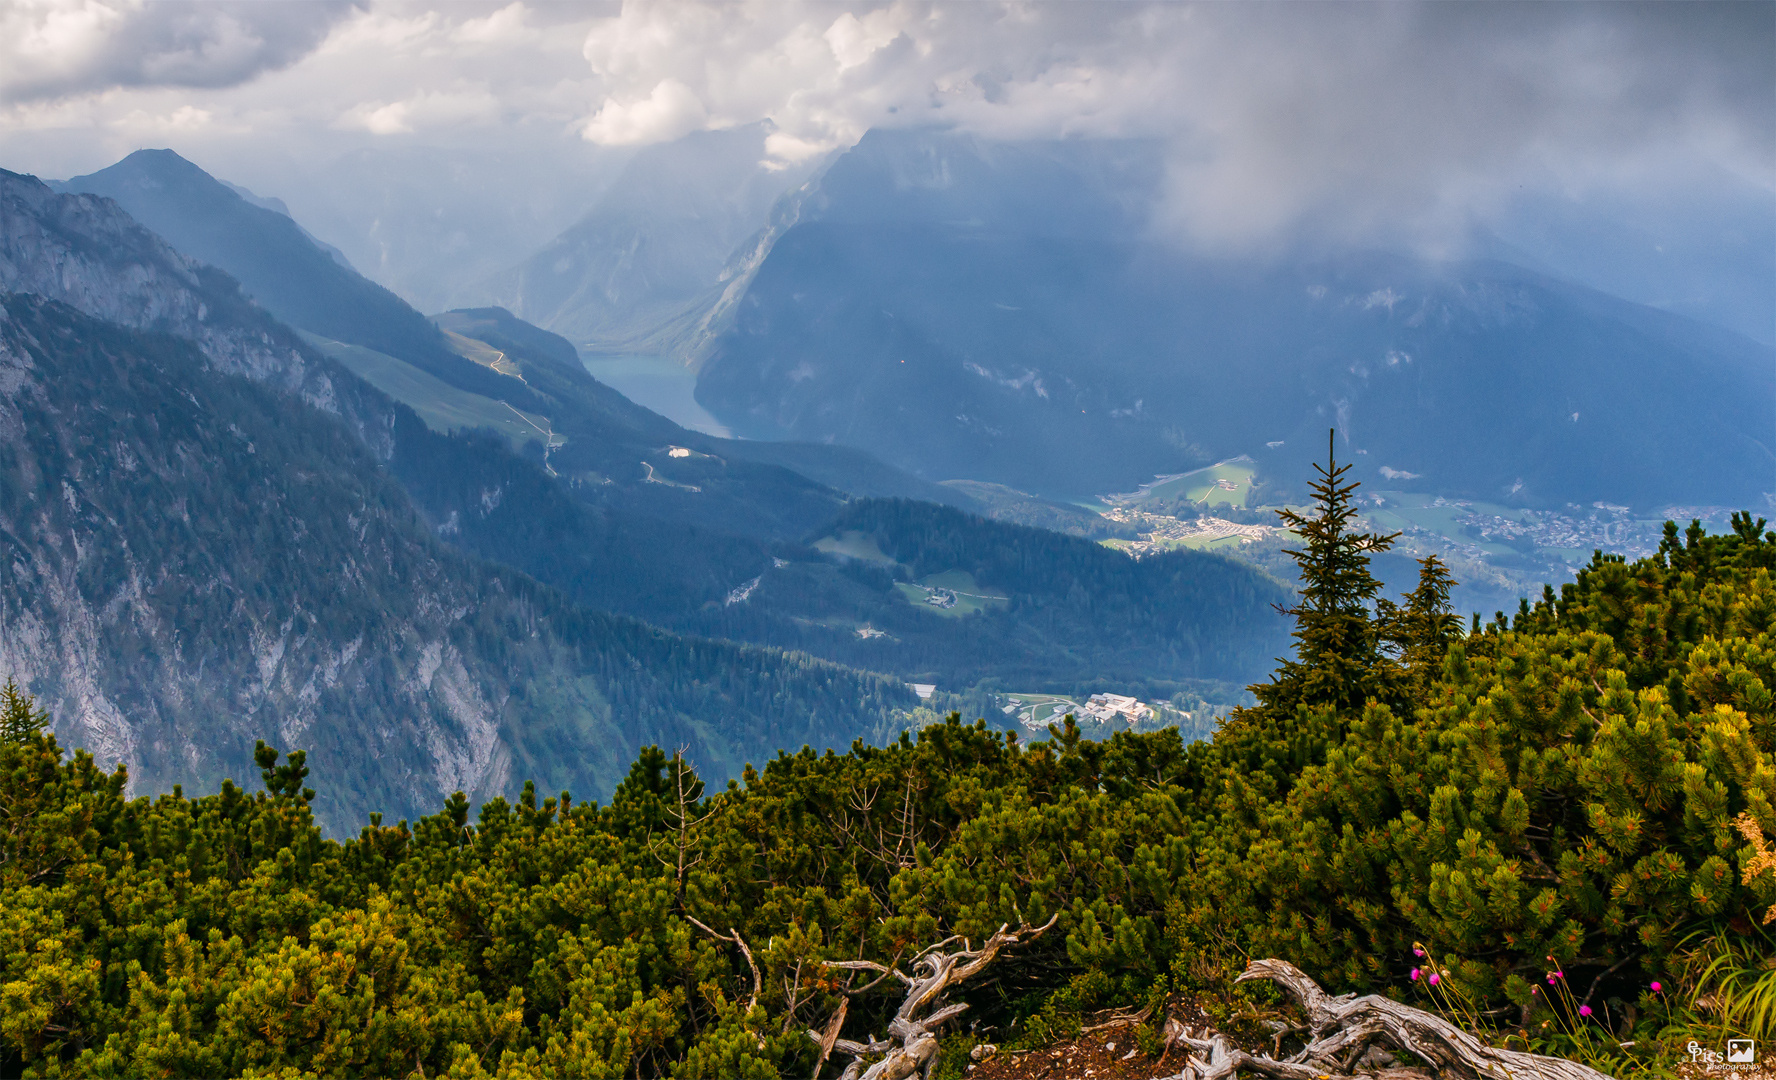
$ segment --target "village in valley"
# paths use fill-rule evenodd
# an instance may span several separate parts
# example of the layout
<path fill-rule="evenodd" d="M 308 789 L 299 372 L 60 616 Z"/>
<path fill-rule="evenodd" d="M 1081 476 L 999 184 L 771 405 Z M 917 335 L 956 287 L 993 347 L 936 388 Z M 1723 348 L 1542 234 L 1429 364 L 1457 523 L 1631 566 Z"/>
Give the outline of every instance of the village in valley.
<path fill-rule="evenodd" d="M 1199 701 L 1195 709 L 1180 709 L 1176 704 L 1143 702 L 1132 696 L 1109 693 L 1097 693 L 1084 698 L 1042 694 L 1010 694 L 1003 697 L 1002 713 L 1031 731 L 1045 732 L 1050 724 L 1059 724 L 1070 714 L 1081 727 L 1096 726 L 1108 730 L 1148 731 L 1176 724 L 1188 727 L 1206 723 L 1212 726 L 1223 710 Z"/>

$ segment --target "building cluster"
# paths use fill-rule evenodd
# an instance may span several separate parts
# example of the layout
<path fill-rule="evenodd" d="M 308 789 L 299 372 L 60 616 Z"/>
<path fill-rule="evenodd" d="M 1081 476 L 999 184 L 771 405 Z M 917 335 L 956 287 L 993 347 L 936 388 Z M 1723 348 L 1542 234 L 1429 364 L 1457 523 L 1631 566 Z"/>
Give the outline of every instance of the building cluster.
<path fill-rule="evenodd" d="M 1125 507 L 1117 507 L 1102 513 L 1103 517 L 1116 523 L 1133 526 L 1140 531 L 1140 540 L 1119 543 L 1119 547 L 1137 558 L 1166 551 L 1187 543 L 1207 543 L 1236 536 L 1241 544 L 1261 541 L 1280 531 L 1277 527 L 1254 524 L 1242 524 L 1211 516 L 1186 520 Z"/>
<path fill-rule="evenodd" d="M 1100 723 L 1110 723 L 1120 718 L 1131 725 L 1149 720 L 1154 716 L 1153 708 L 1130 696 L 1110 694 L 1095 694 L 1080 709 L 1082 718 L 1088 717 Z"/>

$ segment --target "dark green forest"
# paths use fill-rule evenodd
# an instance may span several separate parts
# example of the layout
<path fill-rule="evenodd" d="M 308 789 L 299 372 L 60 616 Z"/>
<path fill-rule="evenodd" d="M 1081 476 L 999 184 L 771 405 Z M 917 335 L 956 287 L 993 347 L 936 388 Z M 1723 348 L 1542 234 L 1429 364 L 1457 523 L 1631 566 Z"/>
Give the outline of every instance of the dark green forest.
<path fill-rule="evenodd" d="M 821 554 L 805 547 L 777 549 L 787 558 L 765 570 L 748 603 L 705 607 L 694 617 L 669 624 L 702 634 L 794 648 L 868 670 L 885 670 L 959 691 L 982 683 L 1014 690 L 1047 689 L 1066 691 L 1100 683 L 1124 687 L 1124 692 L 1166 697 L 1181 687 L 1259 678 L 1286 647 L 1286 624 L 1273 610 L 1288 597 L 1282 584 L 1245 564 L 1206 552 L 1176 551 L 1138 560 L 1079 537 L 987 519 L 949 507 L 902 499 L 853 499 L 813 539 L 854 534 L 869 539 L 892 565 Z M 941 617 L 893 587 L 950 571 L 967 572 L 986 593 L 1008 601 L 962 618 Z M 859 638 L 860 625 L 882 632 L 880 637 Z"/>
<path fill-rule="evenodd" d="M 1232 688 L 1261 675 L 1286 644 L 1286 623 L 1272 614 L 1287 589 L 1249 565 L 1214 554 L 1179 551 L 1137 560 L 1082 538 L 988 519 L 950 507 L 906 499 L 852 499 L 799 541 L 763 542 L 656 515 L 576 498 L 490 433 L 435 434 L 408 413 L 397 424 L 392 472 L 445 538 L 471 553 L 519 569 L 588 607 L 629 614 L 678 632 L 803 651 L 839 663 L 961 690 L 987 681 L 1009 688 L 1068 691 L 1099 682 L 1159 697 L 1206 682 Z M 1010 603 L 965 619 L 946 619 L 905 600 L 893 584 L 960 569 Z M 900 565 L 890 567 L 823 554 L 809 543 L 847 532 L 863 532 Z M 759 584 L 744 603 L 725 604 L 724 597 L 756 575 Z M 883 631 L 883 637 L 859 638 L 861 625 Z M 491 511 L 483 498 L 491 491 L 500 497 Z"/>
<path fill-rule="evenodd" d="M 1335 465 L 1322 472 L 1317 510 L 1300 521 L 1294 653 L 1210 741 L 1185 745 L 1174 730 L 1086 741 L 1070 722 L 1035 744 L 954 717 L 887 745 L 782 753 L 723 788 L 704 785 L 692 760 L 647 748 L 606 803 L 535 790 L 474 809 L 460 793 L 418 821 L 371 820 L 351 840 L 325 840 L 313 818 L 306 754 L 259 747 L 257 789 L 129 798 L 126 779 L 43 734 L 27 700 L 8 692 L 0 778 L 0 1069 L 29 1076 L 836 1076 L 804 1030 L 839 1021 L 848 1037 L 881 1030 L 901 994 L 825 961 L 897 962 L 954 934 L 978 941 L 1000 926 L 1056 920 L 1047 934 L 1009 953 L 965 997 L 972 1010 L 947 1032 L 941 1076 L 959 1076 L 972 1043 L 1031 1044 L 1078 1029 L 1092 1009 L 1191 997 L 1228 1022 L 1274 1010 L 1274 1000 L 1226 981 L 1249 957 L 1283 957 L 1336 991 L 1374 990 L 1474 1020 L 1488 1039 L 1582 1058 L 1619 1075 L 1669 1074 L 1685 1033 L 1759 1030 L 1739 978 L 1774 952 L 1760 926 L 1776 901 L 1776 748 L 1775 533 L 1743 514 L 1725 536 L 1669 527 L 1658 554 L 1631 564 L 1600 553 L 1572 584 L 1488 625 L 1464 627 L 1447 611 L 1448 574 L 1429 559 L 1412 594 L 1383 599 L 1367 565 L 1392 539 L 1356 532 L 1349 481 Z"/>

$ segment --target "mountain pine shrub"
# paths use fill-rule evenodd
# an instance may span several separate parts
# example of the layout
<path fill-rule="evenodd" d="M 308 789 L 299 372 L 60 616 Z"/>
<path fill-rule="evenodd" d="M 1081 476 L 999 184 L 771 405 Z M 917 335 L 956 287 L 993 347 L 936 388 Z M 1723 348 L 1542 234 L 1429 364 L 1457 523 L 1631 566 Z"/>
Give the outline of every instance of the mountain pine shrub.
<path fill-rule="evenodd" d="M 952 934 L 978 941 L 1003 923 L 1059 921 L 970 992 L 965 1024 L 1063 1031 L 1084 1012 L 1212 983 L 1243 956 L 1280 955 L 1336 990 L 1377 990 L 1436 1006 L 1412 971 L 1434 963 L 1441 996 L 1534 1046 L 1576 1052 L 1633 1041 L 1653 1068 L 1675 1032 L 1743 1026 L 1755 978 L 1770 951 L 1759 925 L 1776 900 L 1776 870 L 1751 836 L 1775 837 L 1776 536 L 1745 514 L 1725 536 L 1670 529 L 1657 555 L 1632 564 L 1601 554 L 1569 586 L 1474 634 L 1457 634 L 1441 565 L 1427 560 L 1414 593 L 1384 605 L 1362 558 L 1381 538 L 1357 532 L 1340 469 L 1325 469 L 1318 517 L 1304 516 L 1303 560 L 1319 559 L 1295 611 L 1303 648 L 1212 741 L 1187 745 L 1172 731 L 1087 740 L 1069 723 L 1035 744 L 952 718 L 886 745 L 781 754 L 723 788 L 704 783 L 683 755 L 645 749 L 607 804 L 525 792 L 475 808 L 458 792 L 433 815 L 329 840 L 314 822 L 304 759 L 260 747 L 261 790 L 129 797 L 126 777 L 28 727 L 0 742 L 0 1075 L 623 1076 L 807 1076 L 818 1051 L 801 1031 L 823 1025 L 864 981 L 819 962 L 863 958 L 888 965 Z M 849 998 L 846 1037 L 882 1031 L 900 992 L 884 985 Z"/>

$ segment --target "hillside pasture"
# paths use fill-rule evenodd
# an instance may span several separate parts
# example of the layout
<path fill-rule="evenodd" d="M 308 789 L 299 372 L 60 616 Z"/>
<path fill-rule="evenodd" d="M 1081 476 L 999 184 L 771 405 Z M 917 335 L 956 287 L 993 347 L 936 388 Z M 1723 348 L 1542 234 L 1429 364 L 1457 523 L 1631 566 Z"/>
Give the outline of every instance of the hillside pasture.
<path fill-rule="evenodd" d="M 881 550 L 874 537 L 859 531 L 849 530 L 834 536 L 822 537 L 811 544 L 814 549 L 823 553 L 884 566 L 897 565 L 895 560 Z"/>
<path fill-rule="evenodd" d="M 1003 607 L 1009 603 L 1009 598 L 989 593 L 976 583 L 972 575 L 961 570 L 950 570 L 928 576 L 916 584 L 896 583 L 896 590 L 908 603 L 942 616 L 955 618 Z M 956 602 L 952 607 L 940 607 L 929 603 L 929 599 L 938 589 L 955 594 Z"/>
<path fill-rule="evenodd" d="M 1249 459 L 1236 458 L 1189 472 L 1161 478 L 1142 486 L 1132 495 L 1115 497 L 1117 501 L 1137 503 L 1152 502 L 1192 502 L 1208 507 L 1223 505 L 1243 507 L 1249 506 L 1257 470 L 1256 464 Z"/>
<path fill-rule="evenodd" d="M 515 449 L 534 439 L 558 446 L 564 442 L 560 435 L 549 436 L 549 419 L 514 409 L 503 402 L 454 387 L 408 363 L 366 347 L 341 343 L 309 334 L 303 335 L 309 342 L 378 389 L 410 407 L 430 429 L 443 433 L 476 428 L 493 429 L 510 440 Z"/>

